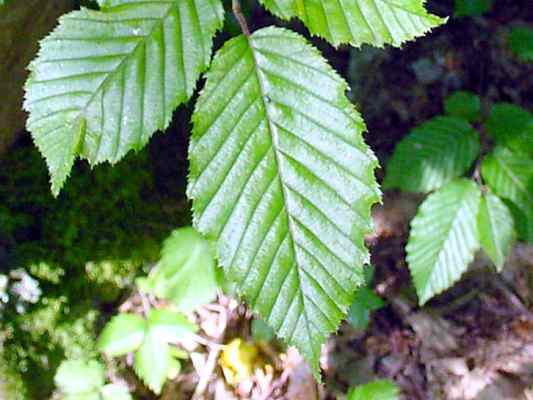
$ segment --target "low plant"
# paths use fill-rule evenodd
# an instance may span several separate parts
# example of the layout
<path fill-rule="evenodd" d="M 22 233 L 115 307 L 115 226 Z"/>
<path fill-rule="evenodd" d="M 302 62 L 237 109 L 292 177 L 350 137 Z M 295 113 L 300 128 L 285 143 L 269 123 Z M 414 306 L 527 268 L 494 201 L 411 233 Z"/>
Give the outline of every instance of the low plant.
<path fill-rule="evenodd" d="M 471 93 L 457 92 L 445 100 L 445 115 L 435 117 L 412 130 L 397 146 L 387 166 L 387 172 L 383 187 L 388 188 L 397 188 L 407 192 L 429 193 L 411 223 L 411 229 L 406 249 L 407 261 L 420 302 L 424 303 L 456 282 L 466 270 L 479 249 L 483 249 L 500 272 L 516 238 L 529 242 L 533 240 L 533 117 L 528 111 L 507 103 L 498 103 L 493 105 L 487 118 L 483 116 L 480 98 Z"/>

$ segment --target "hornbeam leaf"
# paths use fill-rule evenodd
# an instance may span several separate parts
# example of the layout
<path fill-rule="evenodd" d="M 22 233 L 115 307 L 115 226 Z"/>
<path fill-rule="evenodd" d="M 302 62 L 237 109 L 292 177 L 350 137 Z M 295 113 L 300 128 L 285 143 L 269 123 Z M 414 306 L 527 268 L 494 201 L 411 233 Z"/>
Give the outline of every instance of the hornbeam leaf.
<path fill-rule="evenodd" d="M 456 117 L 442 116 L 428 121 L 417 127 L 398 144 L 387 166 L 387 172 L 383 186 L 387 188 L 399 188 L 405 191 L 418 192 L 428 192 L 438 188 L 455 178 L 462 175 L 469 169 L 479 153 L 480 147 L 479 136 L 465 120 Z"/>
<path fill-rule="evenodd" d="M 492 153 L 483 159 L 481 171 L 483 178 L 491 189 L 499 196 L 512 202 L 515 207 L 511 209 L 515 217 L 515 223 L 517 232 L 520 238 L 529 242 L 533 242 L 533 158 L 524 154 L 512 151 L 505 147 L 497 146 Z"/>
<path fill-rule="evenodd" d="M 100 0 L 102 11 L 83 9 L 69 13 L 60 18 L 59 26 L 46 38 L 42 40 L 39 55 L 29 66 L 31 73 L 26 85 L 25 109 L 30 113 L 27 126 L 37 146 L 45 158 L 51 175 L 52 192 L 57 195 L 69 174 L 77 155 L 87 159 L 93 165 L 104 161 L 117 162 L 130 150 L 142 148 L 156 130 L 167 128 L 176 107 L 191 96 L 199 76 L 209 63 L 213 36 L 223 23 L 223 9 L 220 0 Z"/>
<path fill-rule="evenodd" d="M 446 22 L 447 20 L 428 13 L 424 6 L 424 0 L 275 0 L 259 0 L 267 9 L 277 16 L 284 19 L 299 18 L 313 34 L 324 38 L 334 45 L 348 43 L 354 46 L 359 46 L 365 43 L 380 47 L 387 43 L 397 47 L 407 41 L 423 35 L 432 29 Z"/>
<path fill-rule="evenodd" d="M 411 224 L 410 236 L 406 247 L 408 264 L 419 299 L 420 304 L 424 304 L 430 298 L 448 288 L 457 281 L 473 259 L 475 253 L 479 247 L 479 242 L 477 228 L 477 216 L 481 194 L 477 185 L 472 181 L 465 179 L 458 179 L 449 183 L 427 197 L 420 207 Z"/>
<path fill-rule="evenodd" d="M 493 194 L 489 192 L 483 194 L 480 205 L 478 216 L 478 227 L 481 246 L 494 263 L 498 271 L 502 270 L 506 259 L 511 249 L 514 238 L 514 230 L 513 217 L 509 209 L 501 199 Z"/>
<path fill-rule="evenodd" d="M 193 116 L 194 127 L 189 151 L 190 167 L 188 194 L 193 201 L 195 227 L 209 239 L 216 241 L 219 260 L 229 278 L 251 307 L 290 345 L 295 345 L 311 364 L 317 377 L 320 347 L 329 333 L 335 331 L 348 310 L 356 287 L 364 281 L 363 265 L 370 259 L 362 237 L 371 230 L 370 207 L 380 199 L 380 193 L 374 176 L 377 160 L 363 140 L 364 123 L 345 95 L 347 85 L 327 64 L 320 54 L 299 35 L 284 29 L 269 27 L 256 32 L 250 37 L 240 36 L 231 40 L 216 54 Z"/>

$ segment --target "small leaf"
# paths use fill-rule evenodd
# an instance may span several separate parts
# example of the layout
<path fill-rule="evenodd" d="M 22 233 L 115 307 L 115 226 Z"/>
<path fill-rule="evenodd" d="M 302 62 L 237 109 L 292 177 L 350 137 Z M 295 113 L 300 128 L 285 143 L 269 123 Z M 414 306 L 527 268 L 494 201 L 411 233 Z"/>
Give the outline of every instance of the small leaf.
<path fill-rule="evenodd" d="M 41 41 L 38 56 L 29 66 L 31 72 L 26 84 L 24 108 L 30 113 L 27 124 L 35 143 L 45 158 L 51 175 L 52 193 L 57 196 L 69 173 L 77 156 L 88 159 L 92 165 L 106 161 L 114 163 L 121 159 L 128 151 L 142 148 L 155 131 L 165 129 L 170 122 L 174 109 L 192 95 L 199 75 L 209 64 L 213 36 L 223 23 L 223 9 L 220 0 L 99 0 L 104 9 L 96 11 L 83 8 L 60 17 L 58 27 L 47 37 Z"/>
<path fill-rule="evenodd" d="M 274 14 L 283 19 L 299 18 L 313 34 L 324 38 L 335 46 L 345 43 L 358 47 L 365 43 L 380 47 L 387 43 L 399 47 L 405 42 L 424 35 L 432 29 L 446 22 L 447 20 L 428 13 L 424 7 L 424 0 L 324 0 L 320 1 L 312 0 L 259 0 L 265 7 Z"/>
<path fill-rule="evenodd" d="M 533 158 L 520 153 L 514 152 L 504 147 L 498 146 L 483 160 L 481 169 L 482 177 L 495 194 L 502 198 L 506 199 L 513 203 L 515 207 L 511 209 L 515 219 L 515 227 L 520 238 L 533 243 Z"/>
<path fill-rule="evenodd" d="M 533 115 L 525 109 L 509 103 L 498 103 L 493 106 L 489 117 L 485 125 L 488 132 L 497 144 L 508 148 L 516 152 L 526 154 L 533 158 Z"/>
<path fill-rule="evenodd" d="M 132 400 L 131 395 L 126 387 L 118 384 L 109 384 L 104 386 L 101 390 L 102 400 Z"/>
<path fill-rule="evenodd" d="M 158 297 L 169 300 L 180 310 L 185 312 L 194 310 L 201 305 L 206 304 L 215 299 L 218 286 L 217 267 L 214 256 L 207 241 L 192 228 L 186 227 L 174 231 L 164 242 L 160 261 L 150 274 L 146 287 Z"/>
<path fill-rule="evenodd" d="M 448 288 L 459 279 L 473 259 L 475 253 L 479 248 L 479 242 L 477 228 L 477 217 L 480 200 L 480 190 L 474 182 L 466 179 L 458 179 L 449 183 L 434 193 L 429 195 L 420 206 L 416 215 L 411 224 L 410 236 L 406 247 L 408 264 L 421 305 L 435 295 Z"/>
<path fill-rule="evenodd" d="M 475 122 L 481 120 L 481 102 L 479 97 L 473 93 L 464 91 L 459 91 L 454 93 L 445 99 L 444 104 L 445 112 L 449 115 L 461 118 L 471 122 Z"/>
<path fill-rule="evenodd" d="M 169 372 L 171 364 L 171 359 L 168 344 L 162 342 L 155 332 L 149 332 L 146 336 L 141 346 L 135 354 L 134 361 L 134 369 L 138 377 L 156 394 L 160 394 Z"/>
<path fill-rule="evenodd" d="M 380 309 L 385 305 L 384 301 L 378 296 L 374 292 L 370 287 L 362 287 L 357 290 L 348 314 L 347 320 L 354 328 L 362 330 L 366 329 L 369 322 L 370 312 Z"/>
<path fill-rule="evenodd" d="M 147 323 L 149 334 L 163 343 L 175 343 L 181 340 L 188 333 L 192 333 L 197 331 L 197 326 L 189 321 L 186 316 L 180 313 L 172 311 L 168 309 L 151 309 L 148 315 Z"/>
<path fill-rule="evenodd" d="M 507 206 L 496 196 L 490 193 L 483 193 L 480 205 L 478 216 L 478 226 L 480 242 L 482 247 L 494 263 L 498 271 L 502 270 L 506 259 L 511 249 L 514 238 L 514 230 L 513 217 Z"/>
<path fill-rule="evenodd" d="M 399 396 L 399 389 L 392 381 L 388 380 L 376 380 L 363 385 L 361 385 L 351 390 L 348 395 L 346 400 L 397 400 Z"/>
<path fill-rule="evenodd" d="M 438 188 L 455 178 L 461 176 L 469 169 L 479 153 L 480 145 L 479 136 L 466 121 L 453 117 L 437 117 L 417 127 L 403 139 L 398 144 L 387 166 L 387 172 L 383 184 L 384 188 L 398 188 L 410 192 L 428 192 Z"/>
<path fill-rule="evenodd" d="M 274 339 L 275 334 L 273 330 L 265 321 L 260 318 L 253 318 L 251 326 L 251 332 L 252 336 L 255 341 L 263 341 L 268 342 Z"/>
<path fill-rule="evenodd" d="M 105 377 L 105 371 L 103 366 L 99 362 L 92 360 L 88 361 L 80 360 L 68 360 L 62 362 L 57 371 L 54 378 L 55 383 L 62 392 L 69 395 L 85 394 L 90 395 L 94 392 L 97 396 L 99 389 L 104 385 Z"/>
<path fill-rule="evenodd" d="M 144 319 L 135 314 L 119 314 L 111 319 L 102 331 L 98 341 L 98 350 L 105 353 L 111 357 L 120 356 L 136 350 L 141 344 L 145 335 L 146 323 Z"/>
<path fill-rule="evenodd" d="M 525 62 L 529 62 L 533 61 L 533 29 L 529 27 L 525 26 L 516 26 L 512 28 L 509 37 L 509 45 L 514 54 L 520 59 Z"/>
<path fill-rule="evenodd" d="M 480 16 L 490 11 L 493 4 L 493 0 L 455 0 L 454 5 L 454 14 L 459 17 L 469 16 L 472 17 L 476 16 Z"/>
<path fill-rule="evenodd" d="M 363 236 L 371 230 L 370 208 L 381 196 L 373 173 L 378 161 L 363 140 L 364 123 L 345 95 L 347 85 L 303 37 L 285 29 L 269 27 L 255 32 L 250 37 L 240 36 L 229 41 L 216 54 L 193 116 L 194 127 L 189 150 L 190 168 L 188 195 L 193 201 L 194 225 L 208 240 L 216 243 L 219 261 L 224 268 L 228 279 L 237 282 L 237 290 L 254 310 L 290 345 L 295 345 L 312 366 L 315 376 L 319 377 L 318 365 L 321 345 L 345 317 L 355 288 L 363 282 L 363 265 L 369 262 Z"/>

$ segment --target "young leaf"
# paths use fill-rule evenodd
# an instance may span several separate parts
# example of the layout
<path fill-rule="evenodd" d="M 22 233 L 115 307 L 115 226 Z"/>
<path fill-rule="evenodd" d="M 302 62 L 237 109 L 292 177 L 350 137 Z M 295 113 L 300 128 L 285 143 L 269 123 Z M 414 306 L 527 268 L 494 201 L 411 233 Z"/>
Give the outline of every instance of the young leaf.
<path fill-rule="evenodd" d="M 387 43 L 399 47 L 405 42 L 424 35 L 432 29 L 446 22 L 447 20 L 428 13 L 424 7 L 424 0 L 324 0 L 320 1 L 312 0 L 259 0 L 267 9 L 277 16 L 284 19 L 298 18 L 305 24 L 312 34 L 317 35 L 327 40 L 335 46 L 346 43 L 359 47 L 363 44 L 369 44 L 380 47 Z"/>
<path fill-rule="evenodd" d="M 478 216 L 478 225 L 479 237 L 481 246 L 489 256 L 494 263 L 498 271 L 502 271 L 505 260 L 510 252 L 514 238 L 514 227 L 512 214 L 506 205 L 496 196 L 489 192 L 483 194 L 480 204 Z"/>
<path fill-rule="evenodd" d="M 410 236 L 406 247 L 408 264 L 419 299 L 420 304 L 424 304 L 430 298 L 448 288 L 457 281 L 473 259 L 475 253 L 479 247 L 479 242 L 477 228 L 477 216 L 480 200 L 480 190 L 474 182 L 466 179 L 458 179 L 449 183 L 428 197 L 421 205 L 411 224 Z"/>
<path fill-rule="evenodd" d="M 146 325 L 146 321 L 136 314 L 119 314 L 111 319 L 102 332 L 98 340 L 98 350 L 105 353 L 111 357 L 120 356 L 136 350 L 141 344 L 145 335 Z"/>
<path fill-rule="evenodd" d="M 93 360 L 89 361 L 77 360 L 68 360 L 62 362 L 57 371 L 54 378 L 55 383 L 62 392 L 67 395 L 88 394 L 94 394 L 98 395 L 100 388 L 104 385 L 105 379 L 105 371 L 103 366 L 98 362 Z"/>
<path fill-rule="evenodd" d="M 378 161 L 362 139 L 364 123 L 345 95 L 347 85 L 327 64 L 315 49 L 296 33 L 283 29 L 270 27 L 257 31 L 250 37 L 241 36 L 228 41 L 215 57 L 193 116 L 194 127 L 189 151 L 190 167 L 188 194 L 193 201 L 195 227 L 209 239 L 216 241 L 219 258 L 228 278 L 237 283 L 237 288 L 254 310 L 290 345 L 295 345 L 311 364 L 317 377 L 320 347 L 329 333 L 335 331 L 351 303 L 353 291 L 363 280 L 363 265 L 370 260 L 362 237 L 371 230 L 370 207 L 381 197 L 373 174 Z"/>
<path fill-rule="evenodd" d="M 497 146 L 492 153 L 487 156 L 483 161 L 481 170 L 483 178 L 490 188 L 499 196 L 510 201 L 516 206 L 515 219 L 515 223 L 518 234 L 520 238 L 533 243 L 533 158 L 517 153 L 511 151 L 505 147 Z"/>
<path fill-rule="evenodd" d="M 167 377 L 171 364 L 171 358 L 168 344 L 160 340 L 155 331 L 147 334 L 139 350 L 135 353 L 134 362 L 134 369 L 136 373 L 151 390 L 156 394 L 160 394 Z"/>
<path fill-rule="evenodd" d="M 174 343 L 182 339 L 185 334 L 189 333 L 196 332 L 197 328 L 194 324 L 189 321 L 185 315 L 165 309 L 151 309 L 147 317 L 148 334 L 152 335 L 162 342 L 169 343 Z"/>
<path fill-rule="evenodd" d="M 192 228 L 186 227 L 174 231 L 164 242 L 160 262 L 150 273 L 148 280 L 148 286 L 155 295 L 161 298 L 171 300 L 178 309 L 185 312 L 193 310 L 199 306 L 211 302 L 215 297 L 218 286 L 217 267 L 214 256 L 206 240 Z"/>
<path fill-rule="evenodd" d="M 399 389 L 392 381 L 388 380 L 376 380 L 363 385 L 358 386 L 350 391 L 348 395 L 346 400 L 397 400 L 399 395 Z"/>
<path fill-rule="evenodd" d="M 479 96 L 476 95 L 470 92 L 463 91 L 459 91 L 454 93 L 445 99 L 444 104 L 445 112 L 449 115 L 464 119 L 470 122 L 475 122 L 481 120 L 481 102 Z"/>
<path fill-rule="evenodd" d="M 512 28 L 508 38 L 510 47 L 514 54 L 520 59 L 525 62 L 529 62 L 533 61 L 533 29 L 529 27 L 525 26 L 517 26 Z"/>
<path fill-rule="evenodd" d="M 455 178 L 461 176 L 469 169 L 479 153 L 480 145 L 479 136 L 466 121 L 458 118 L 441 116 L 428 121 L 417 127 L 398 144 L 387 166 L 387 173 L 384 180 L 383 187 L 388 188 L 399 188 L 405 191 L 416 192 L 428 192 L 438 188 Z"/>
<path fill-rule="evenodd" d="M 118 162 L 129 150 L 142 148 L 156 130 L 166 128 L 176 107 L 191 96 L 200 73 L 207 67 L 210 57 L 213 34 L 222 25 L 223 9 L 219 0 L 108 0 L 100 3 L 106 6 L 99 12 L 83 8 L 60 17 L 59 26 L 46 38 L 42 40 L 38 57 L 29 66 L 31 73 L 26 85 L 25 109 L 30 113 L 27 126 L 37 146 L 45 158 L 51 175 L 52 192 L 57 195 L 66 179 L 77 156 L 88 159 L 92 165 L 105 161 Z"/>
<path fill-rule="evenodd" d="M 115 384 L 109 384 L 104 386 L 103 386 L 101 390 L 102 400 L 133 400 L 127 388 L 121 385 Z"/>
<path fill-rule="evenodd" d="M 533 158 L 533 115 L 526 110 L 513 104 L 505 103 L 498 103 L 492 107 L 490 116 L 485 124 L 487 131 L 497 144 L 507 147 L 516 152 L 526 154 Z"/>

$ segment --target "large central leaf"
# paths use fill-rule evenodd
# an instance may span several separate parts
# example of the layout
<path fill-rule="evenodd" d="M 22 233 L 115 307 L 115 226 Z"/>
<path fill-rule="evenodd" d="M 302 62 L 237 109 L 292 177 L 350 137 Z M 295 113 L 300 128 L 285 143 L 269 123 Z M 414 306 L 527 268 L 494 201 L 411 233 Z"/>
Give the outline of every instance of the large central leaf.
<path fill-rule="evenodd" d="M 229 278 L 237 283 L 238 291 L 275 331 L 290 344 L 295 345 L 311 363 L 317 375 L 320 346 L 330 332 L 335 331 L 349 308 L 355 288 L 364 281 L 362 265 L 369 261 L 362 237 L 371 229 L 370 208 L 379 198 L 379 191 L 373 174 L 378 161 L 362 140 L 363 121 L 345 96 L 346 84 L 327 64 L 315 49 L 297 34 L 280 28 L 265 28 L 248 37 L 241 36 L 229 41 L 216 55 L 193 117 L 194 126 L 190 152 L 191 167 L 188 194 L 193 200 L 195 226 L 201 232 L 218 241 L 218 256 Z"/>
<path fill-rule="evenodd" d="M 213 34 L 222 25 L 223 9 L 219 0 L 108 0 L 99 2 L 105 7 L 100 11 L 84 9 L 67 14 L 60 19 L 60 24 L 41 44 L 40 54 L 30 66 L 31 74 L 26 85 L 25 108 L 30 114 L 27 124 L 36 144 L 46 159 L 51 175 L 52 191 L 57 194 L 69 173 L 76 157 L 80 155 L 94 164 L 105 161 L 116 162 L 130 150 L 141 148 L 155 131 L 167 127 L 175 107 L 190 97 L 200 74 L 209 64 Z"/>
<path fill-rule="evenodd" d="M 343 43 L 349 43 L 356 46 L 366 43 L 381 47 L 385 44 L 399 46 L 404 42 L 423 35 L 433 28 L 442 24 L 446 20 L 425 11 L 424 0 L 260 0 L 266 8 L 281 18 L 288 19 L 295 17 L 299 18 L 313 34 L 323 37 L 336 46 Z"/>

